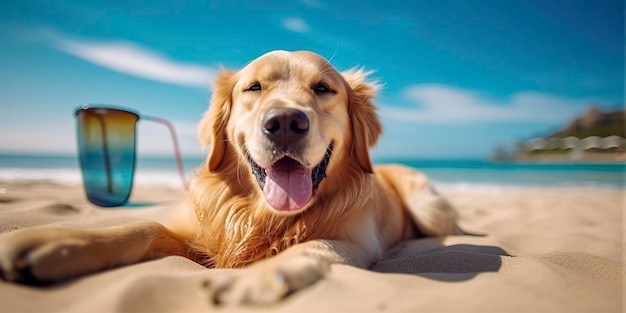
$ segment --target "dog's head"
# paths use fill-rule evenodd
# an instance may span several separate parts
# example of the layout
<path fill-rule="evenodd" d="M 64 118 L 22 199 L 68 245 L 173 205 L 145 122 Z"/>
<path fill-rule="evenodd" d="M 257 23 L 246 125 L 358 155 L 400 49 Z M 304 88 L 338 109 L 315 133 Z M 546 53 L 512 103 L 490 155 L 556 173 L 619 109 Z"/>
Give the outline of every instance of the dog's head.
<path fill-rule="evenodd" d="M 249 192 L 261 192 L 269 205 L 275 212 L 296 213 L 303 211 L 315 201 L 319 192 L 329 193 L 342 191 L 324 189 L 325 180 L 340 180 L 345 167 L 357 168 L 363 175 L 373 172 L 368 149 L 375 144 L 381 132 L 381 126 L 371 101 L 378 86 L 365 81 L 367 74 L 357 70 L 340 73 L 325 59 L 314 53 L 303 51 L 296 52 L 274 51 L 259 57 L 237 72 L 223 71 L 216 80 L 209 110 L 201 122 L 199 132 L 202 144 L 211 146 L 207 164 L 209 172 L 223 172 L 225 166 L 246 167 L 237 170 L 248 173 L 255 189 Z M 234 157 L 236 161 L 225 164 Z"/>

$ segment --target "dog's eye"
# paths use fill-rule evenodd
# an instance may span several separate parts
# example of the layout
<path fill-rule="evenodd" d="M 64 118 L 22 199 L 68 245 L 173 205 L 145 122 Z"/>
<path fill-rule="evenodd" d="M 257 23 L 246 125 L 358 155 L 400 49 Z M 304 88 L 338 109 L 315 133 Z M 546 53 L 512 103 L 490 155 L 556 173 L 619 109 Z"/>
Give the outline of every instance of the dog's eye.
<path fill-rule="evenodd" d="M 247 88 L 243 91 L 258 91 L 262 90 L 261 84 L 258 82 L 254 82 Z"/>
<path fill-rule="evenodd" d="M 320 83 L 313 84 L 311 87 L 311 88 L 314 92 L 315 93 L 319 95 L 333 93 L 335 93 L 335 91 L 330 88 L 327 84 L 323 82 L 318 82 Z"/>

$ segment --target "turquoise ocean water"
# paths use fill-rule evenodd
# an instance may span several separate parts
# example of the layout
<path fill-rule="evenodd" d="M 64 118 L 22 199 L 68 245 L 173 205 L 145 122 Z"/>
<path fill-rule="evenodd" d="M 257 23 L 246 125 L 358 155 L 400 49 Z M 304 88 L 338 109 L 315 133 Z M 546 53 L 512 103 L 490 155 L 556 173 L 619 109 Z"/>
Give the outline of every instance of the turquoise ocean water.
<path fill-rule="evenodd" d="M 499 163 L 481 160 L 414 160 L 388 159 L 374 161 L 378 164 L 389 163 L 401 163 L 418 169 L 426 173 L 435 184 L 441 187 L 457 189 L 503 187 L 578 187 L 624 189 L 626 164 L 572 163 Z M 0 155 L 0 181 L 9 182 L 52 182 L 66 184 L 81 184 L 80 172 L 77 158 L 66 156 L 42 156 Z M 166 185 L 174 187 L 182 187 L 173 157 L 147 157 L 138 159 L 135 178 L 135 185 Z M 184 165 L 188 179 L 193 169 L 201 165 L 202 157 L 184 158 Z"/>

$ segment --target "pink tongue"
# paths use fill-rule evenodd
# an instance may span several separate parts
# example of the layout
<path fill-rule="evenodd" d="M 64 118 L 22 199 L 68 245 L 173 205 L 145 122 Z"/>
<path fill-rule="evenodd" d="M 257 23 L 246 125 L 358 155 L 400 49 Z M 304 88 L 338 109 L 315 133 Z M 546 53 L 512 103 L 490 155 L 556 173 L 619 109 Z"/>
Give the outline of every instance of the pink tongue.
<path fill-rule="evenodd" d="M 291 211 L 300 209 L 309 201 L 312 195 L 312 188 L 311 169 L 305 168 L 296 161 L 289 159 L 282 159 L 270 168 L 266 170 L 267 174 L 263 190 L 267 201 L 276 211 Z"/>

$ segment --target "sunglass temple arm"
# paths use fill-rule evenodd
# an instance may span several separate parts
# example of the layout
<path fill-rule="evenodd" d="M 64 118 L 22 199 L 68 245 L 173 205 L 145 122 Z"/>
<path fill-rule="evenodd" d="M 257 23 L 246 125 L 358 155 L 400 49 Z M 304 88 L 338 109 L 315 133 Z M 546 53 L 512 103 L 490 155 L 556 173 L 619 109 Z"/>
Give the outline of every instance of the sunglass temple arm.
<path fill-rule="evenodd" d="M 141 118 L 153 121 L 160 124 L 165 125 L 169 129 L 172 139 L 174 147 L 176 161 L 179 174 L 184 187 L 186 190 L 188 183 L 185 177 L 183 165 L 177 137 L 175 129 L 173 124 L 167 120 L 156 117 L 150 116 L 146 116 L 142 115 Z"/>

